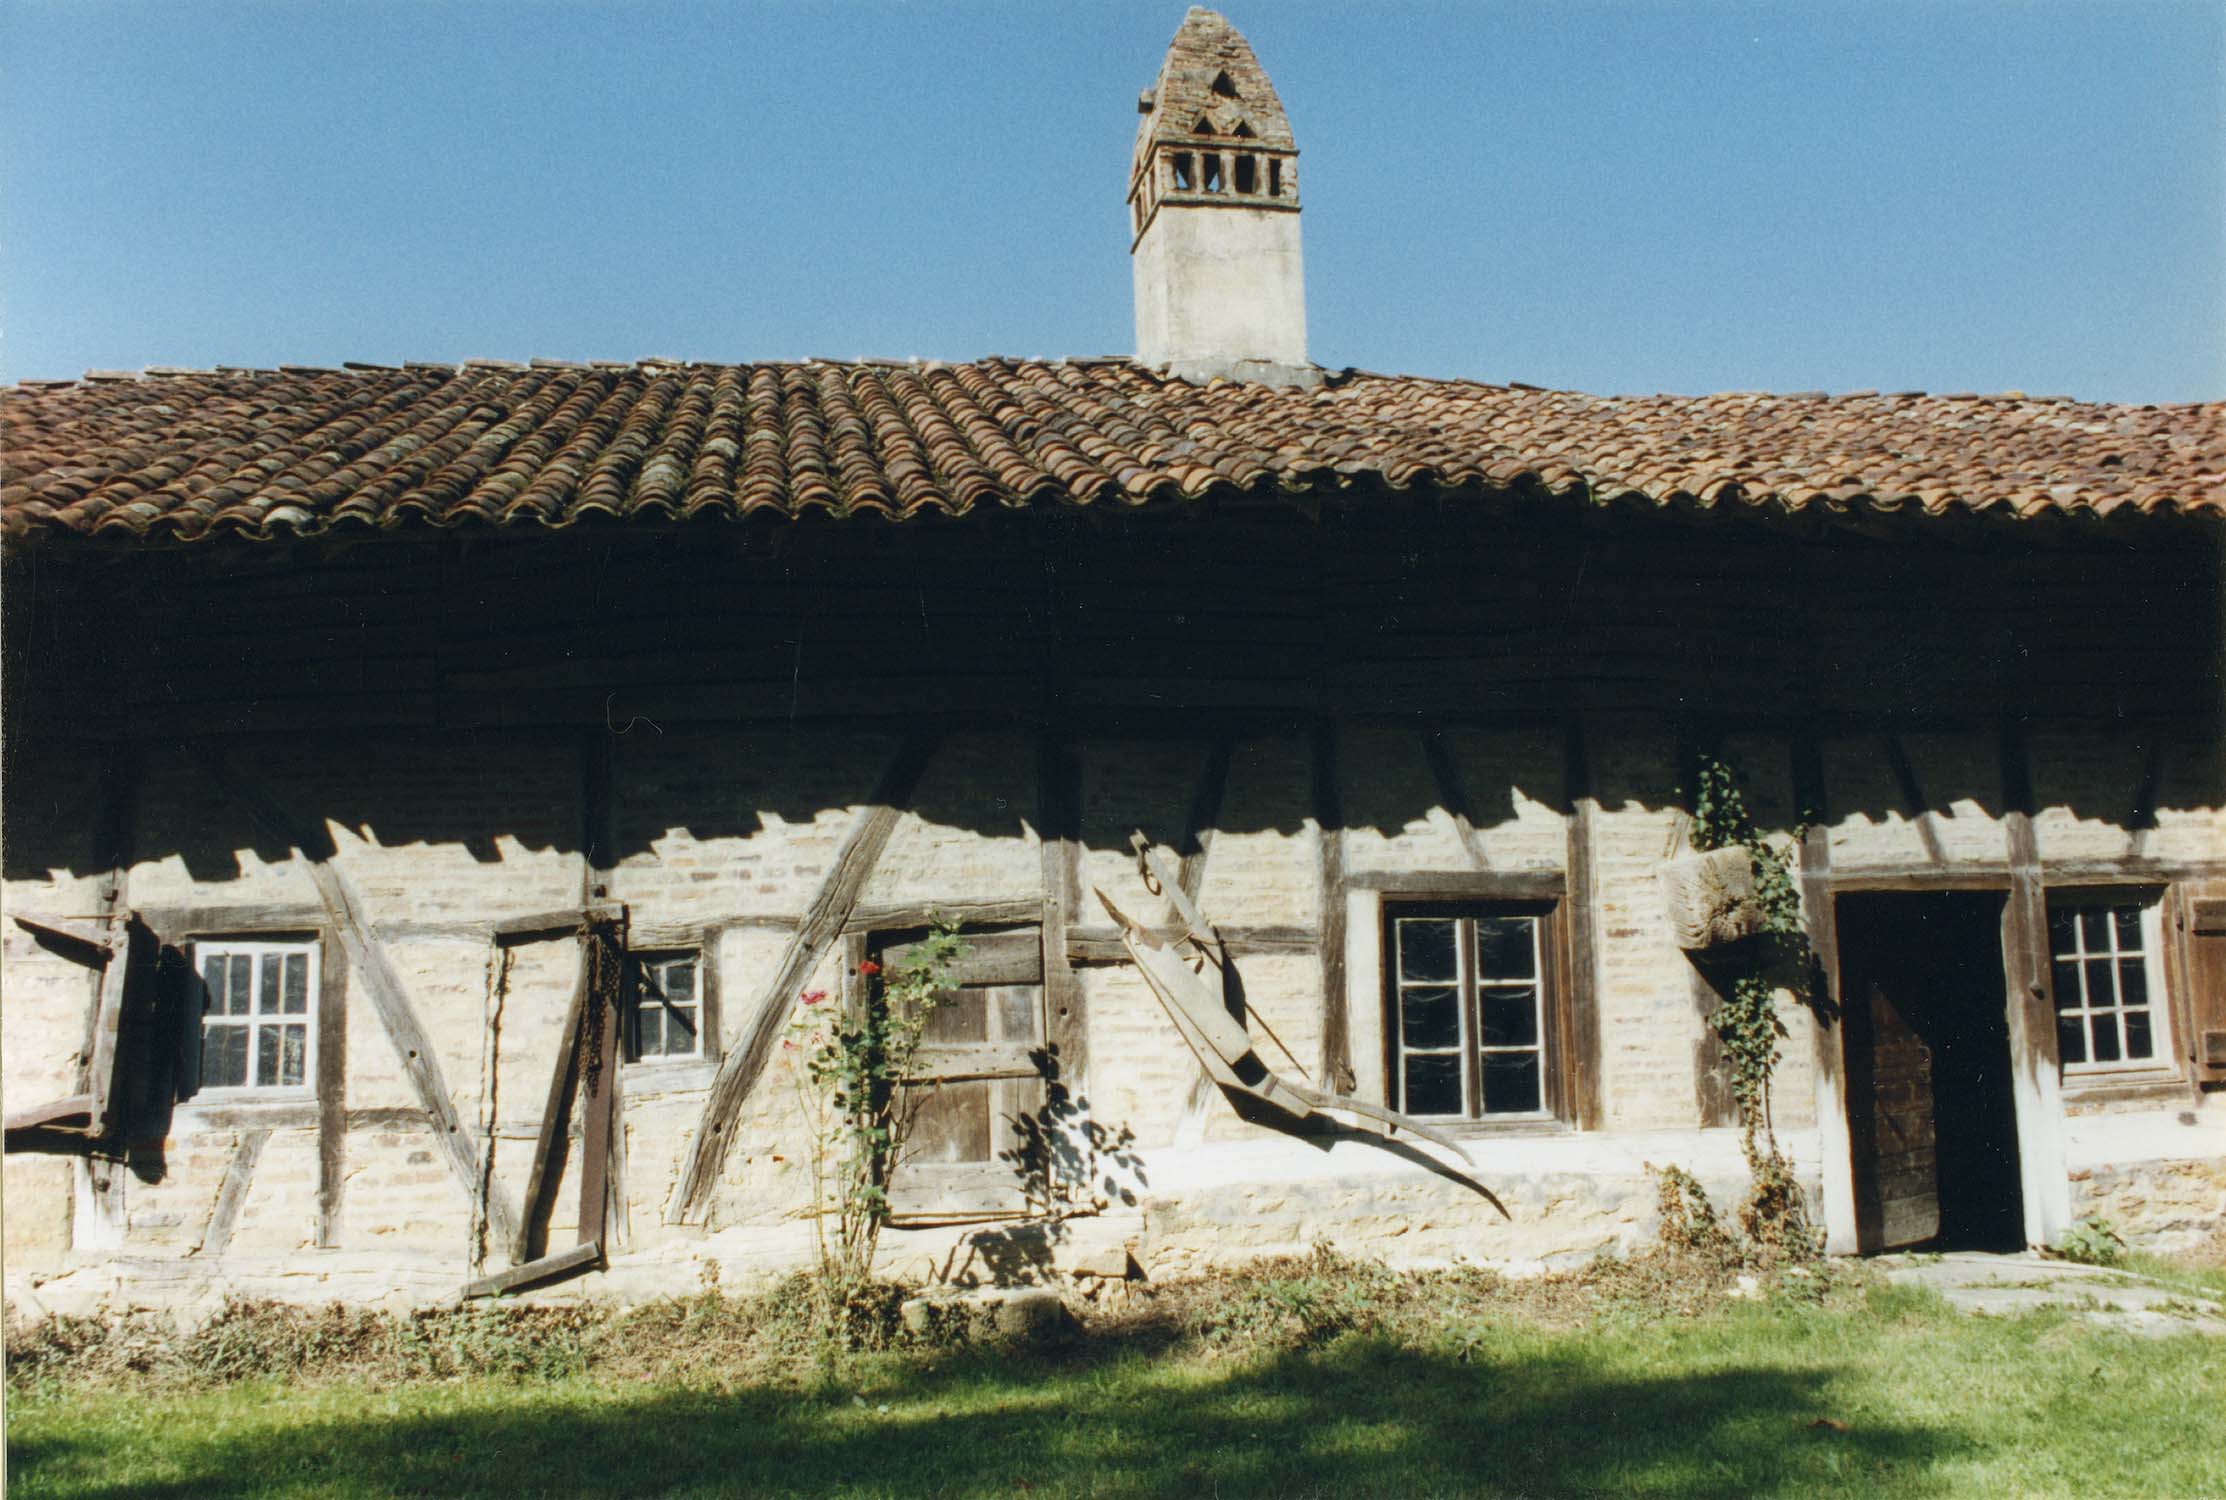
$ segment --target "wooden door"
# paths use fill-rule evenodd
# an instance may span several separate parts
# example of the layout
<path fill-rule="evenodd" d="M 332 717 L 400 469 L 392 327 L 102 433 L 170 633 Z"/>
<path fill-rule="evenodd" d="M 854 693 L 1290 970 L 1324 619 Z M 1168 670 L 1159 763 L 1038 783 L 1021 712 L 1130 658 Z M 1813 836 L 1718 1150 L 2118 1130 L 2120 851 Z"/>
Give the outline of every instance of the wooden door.
<path fill-rule="evenodd" d="M 1940 1231 L 1937 1122 L 1934 1105 L 1934 1058 L 1903 1008 L 1913 1003 L 1914 977 L 1872 975 L 1865 996 L 1870 1047 L 1870 1134 L 1872 1206 L 1880 1249 L 1895 1249 L 1932 1240 Z"/>
<path fill-rule="evenodd" d="M 922 1094 L 908 1150 L 889 1182 L 892 1219 L 914 1222 L 1016 1216 L 1025 1212 L 1031 1138 L 1043 1131 L 1047 1063 L 1041 928 L 967 934 L 955 985 L 943 995 L 926 1028 L 910 1087 Z M 907 946 L 900 941 L 883 946 L 883 964 L 902 962 Z"/>
<path fill-rule="evenodd" d="M 1936 1242 L 1951 1248 L 2009 1248 L 2022 1243 L 2022 1191 L 2009 1051 L 2002 925 L 2004 895 L 1987 890 L 1848 894 L 1838 899 L 1842 992 L 1847 1004 L 1849 1120 L 1859 1245 L 1868 1252 Z"/>

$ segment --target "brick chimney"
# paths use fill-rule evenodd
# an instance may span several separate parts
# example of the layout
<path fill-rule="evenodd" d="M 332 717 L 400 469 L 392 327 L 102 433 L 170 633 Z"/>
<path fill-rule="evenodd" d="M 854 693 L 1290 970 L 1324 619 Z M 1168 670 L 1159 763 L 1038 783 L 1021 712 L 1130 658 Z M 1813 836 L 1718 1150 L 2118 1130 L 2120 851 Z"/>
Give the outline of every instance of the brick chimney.
<path fill-rule="evenodd" d="M 1193 6 L 1172 41 L 1154 87 L 1143 93 L 1129 186 L 1137 359 L 1181 378 L 1200 381 L 1218 376 L 1289 385 L 1318 383 L 1320 372 L 1307 363 L 1296 144 L 1280 101 L 1246 40 L 1216 12 Z"/>

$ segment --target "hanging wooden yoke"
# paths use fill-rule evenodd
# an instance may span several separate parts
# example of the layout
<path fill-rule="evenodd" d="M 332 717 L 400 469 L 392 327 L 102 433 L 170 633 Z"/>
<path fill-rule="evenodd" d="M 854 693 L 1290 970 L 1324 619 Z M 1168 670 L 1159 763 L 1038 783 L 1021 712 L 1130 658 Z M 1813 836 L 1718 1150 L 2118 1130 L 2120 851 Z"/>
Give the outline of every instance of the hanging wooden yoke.
<path fill-rule="evenodd" d="M 1260 1058 L 1242 1019 L 1230 1011 L 1203 972 L 1209 965 L 1220 970 L 1229 963 L 1225 945 L 1139 833 L 1131 839 L 1147 890 L 1168 896 L 1185 928 L 1180 934 L 1155 931 L 1124 913 L 1101 888 L 1092 888 L 1120 930 L 1125 949 L 1206 1073 L 1246 1118 L 1286 1129 L 1320 1111 L 1353 1116 L 1348 1128 L 1390 1142 L 1401 1130 L 1449 1151 L 1462 1165 L 1441 1164 L 1508 1217 L 1504 1204 L 1473 1174 L 1474 1162 L 1459 1142 L 1438 1129 L 1389 1108 L 1323 1091 L 1278 1075 Z M 1198 955 L 1191 961 L 1179 950 L 1187 944 Z"/>

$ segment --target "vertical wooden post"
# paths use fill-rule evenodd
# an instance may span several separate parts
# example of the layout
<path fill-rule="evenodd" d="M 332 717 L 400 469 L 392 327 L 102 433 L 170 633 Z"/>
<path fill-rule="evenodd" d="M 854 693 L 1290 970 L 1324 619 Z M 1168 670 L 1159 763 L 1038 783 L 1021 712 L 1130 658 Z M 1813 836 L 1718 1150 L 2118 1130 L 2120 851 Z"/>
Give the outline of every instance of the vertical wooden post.
<path fill-rule="evenodd" d="M 1047 1039 L 1056 1045 L 1060 1079 L 1074 1096 L 1084 1093 L 1087 1080 L 1089 1035 L 1085 999 L 1068 950 L 1067 932 L 1075 917 L 1079 896 L 1080 767 L 1063 722 L 1056 722 L 1039 739 L 1037 762 L 1037 817 L 1043 885 L 1042 947 Z"/>
<path fill-rule="evenodd" d="M 110 746 L 103 771 L 104 794 L 96 825 L 94 859 L 105 867 L 98 894 L 98 915 L 108 926 L 112 942 L 110 962 L 92 975 L 84 1045 L 80 1053 L 76 1091 L 93 1099 L 89 1127 L 96 1136 L 107 1130 L 117 1026 L 120 1022 L 128 936 L 121 918 L 127 909 L 141 766 L 141 750 L 134 742 L 120 741 Z M 82 1179 L 83 1192 L 75 1196 L 87 1212 L 83 1223 L 72 1217 L 72 1244 L 80 1249 L 120 1249 L 125 1222 L 124 1175 L 118 1163 L 103 1157 L 81 1156 L 73 1169 Z"/>
<path fill-rule="evenodd" d="M 609 1218 L 613 1137 L 618 1109 L 623 946 L 610 924 L 591 923 L 587 931 L 584 961 L 589 982 L 582 1067 L 582 1163 L 577 1234 L 580 1245 L 603 1240 Z"/>
<path fill-rule="evenodd" d="M 327 930 L 320 941 L 317 1032 L 318 1174 L 314 1244 L 319 1248 L 336 1248 L 340 1242 L 346 1136 L 346 1062 L 348 965 L 346 951 L 337 934 Z"/>
<path fill-rule="evenodd" d="M 1800 891 L 1808 939 L 1817 957 L 1824 990 L 1814 1014 L 1815 1113 L 1821 1160 L 1822 1212 L 1828 1254 L 1855 1254 L 1860 1248 L 1848 1085 L 1847 1038 L 1831 872 L 1827 806 L 1821 745 L 1813 728 L 1803 728 L 1793 745 L 1793 777 L 1797 815 L 1805 824 L 1799 859 Z"/>
<path fill-rule="evenodd" d="M 1570 1122 L 1583 1131 L 1600 1128 L 1603 1116 L 1600 1082 L 1602 1064 L 1598 982 L 1598 894 L 1594 852 L 1599 805 L 1595 795 L 1582 717 L 1573 707 L 1566 710 L 1563 724 L 1564 794 L 1567 801 L 1565 928 L 1569 951 L 1567 995 L 1568 1035 L 1564 1098 Z"/>
<path fill-rule="evenodd" d="M 2011 884 L 2002 926 L 2012 1083 L 2026 1239 L 2032 1246 L 2051 1244 L 2071 1224 L 2068 1167 L 2065 1152 L 2059 1058 L 2049 980 L 2050 967 L 2043 874 L 2032 818 L 2032 796 L 2022 723 L 2005 718 L 2000 736 L 2006 852 Z"/>
<path fill-rule="evenodd" d="M 1337 735 L 1335 723 L 1325 718 L 1316 721 L 1311 734 L 1312 800 L 1317 832 L 1319 923 L 1319 959 L 1323 1002 L 1320 1080 L 1326 1088 L 1339 1095 L 1354 1094 L 1358 1081 L 1352 1065 L 1345 957 L 1347 889 L 1343 844 L 1343 816 L 1338 780 Z"/>

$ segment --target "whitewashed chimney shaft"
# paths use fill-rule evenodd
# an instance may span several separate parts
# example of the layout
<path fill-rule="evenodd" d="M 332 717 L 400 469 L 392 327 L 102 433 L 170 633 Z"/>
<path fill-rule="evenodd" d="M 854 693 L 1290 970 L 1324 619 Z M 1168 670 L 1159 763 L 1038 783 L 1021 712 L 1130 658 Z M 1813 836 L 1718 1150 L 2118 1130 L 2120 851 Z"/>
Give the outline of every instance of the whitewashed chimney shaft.
<path fill-rule="evenodd" d="M 1186 379 L 1203 380 L 1217 375 L 1282 383 L 1312 383 L 1319 375 L 1307 363 L 1297 150 L 1282 104 L 1247 42 L 1221 15 L 1196 6 L 1188 12 L 1163 62 L 1156 84 L 1138 99 L 1142 119 L 1132 160 L 1129 194 L 1138 360 Z"/>

